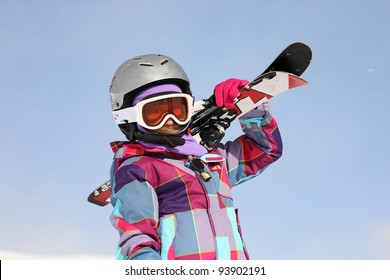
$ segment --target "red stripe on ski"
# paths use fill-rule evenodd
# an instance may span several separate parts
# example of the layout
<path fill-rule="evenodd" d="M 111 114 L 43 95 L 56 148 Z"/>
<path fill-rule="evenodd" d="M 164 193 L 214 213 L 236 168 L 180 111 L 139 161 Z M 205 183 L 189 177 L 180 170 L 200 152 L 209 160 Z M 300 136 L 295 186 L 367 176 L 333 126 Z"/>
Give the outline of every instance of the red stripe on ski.
<path fill-rule="evenodd" d="M 241 100 L 241 102 L 235 104 L 234 110 L 236 110 L 237 116 L 247 112 L 248 111 L 247 108 L 239 108 L 239 106 L 243 104 L 245 99 L 248 98 L 253 101 L 246 105 L 250 105 L 255 104 L 264 98 L 266 98 L 270 99 L 274 96 L 252 89 L 248 90 L 249 89 L 242 89 L 240 92 L 239 100 Z M 244 109 L 245 111 L 242 110 Z"/>
<path fill-rule="evenodd" d="M 270 99 L 274 96 L 268 94 L 251 89 L 249 90 L 242 90 L 240 93 L 240 99 L 242 99 L 248 96 L 249 97 L 250 97 L 254 104 L 255 103 L 256 103 L 265 97 L 269 99 Z"/>
<path fill-rule="evenodd" d="M 290 89 L 306 85 L 307 83 L 308 85 L 308 82 L 304 80 L 303 79 L 291 74 L 289 74 L 289 89 Z"/>

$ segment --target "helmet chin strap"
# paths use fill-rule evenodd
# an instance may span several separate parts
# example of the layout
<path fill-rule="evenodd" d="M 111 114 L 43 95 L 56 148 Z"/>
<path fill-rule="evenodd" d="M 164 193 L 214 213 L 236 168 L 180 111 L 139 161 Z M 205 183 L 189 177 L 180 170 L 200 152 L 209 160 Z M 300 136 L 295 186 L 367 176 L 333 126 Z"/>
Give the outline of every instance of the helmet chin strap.
<path fill-rule="evenodd" d="M 148 143 L 155 144 L 166 145 L 172 148 L 176 147 L 177 146 L 181 146 L 185 144 L 185 140 L 180 137 L 185 133 L 182 133 L 178 135 L 161 135 L 145 134 L 138 131 L 137 130 L 134 134 L 135 139 L 138 140 Z"/>
<path fill-rule="evenodd" d="M 149 134 L 143 133 L 137 130 L 135 123 L 127 123 L 125 124 L 120 124 L 119 126 L 121 130 L 129 141 L 132 142 L 136 140 L 142 141 L 148 143 L 168 146 L 172 148 L 179 146 L 185 145 L 185 139 L 181 138 L 185 133 L 186 130 L 177 135 L 163 135 Z"/>

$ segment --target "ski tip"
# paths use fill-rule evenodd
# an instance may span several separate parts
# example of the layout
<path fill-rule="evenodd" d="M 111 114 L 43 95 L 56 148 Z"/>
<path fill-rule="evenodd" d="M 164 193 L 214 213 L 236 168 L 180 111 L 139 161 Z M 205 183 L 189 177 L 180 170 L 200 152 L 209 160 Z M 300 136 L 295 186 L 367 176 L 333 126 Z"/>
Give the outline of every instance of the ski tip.
<path fill-rule="evenodd" d="M 291 73 L 300 76 L 303 74 L 311 62 L 312 57 L 312 53 L 311 48 L 307 45 L 301 42 L 296 42 L 287 46 L 268 67 L 263 73 L 274 71 L 281 71 Z"/>
<path fill-rule="evenodd" d="M 292 43 L 288 46 L 301 46 L 307 48 L 311 49 L 310 48 L 306 43 L 299 41 Z"/>

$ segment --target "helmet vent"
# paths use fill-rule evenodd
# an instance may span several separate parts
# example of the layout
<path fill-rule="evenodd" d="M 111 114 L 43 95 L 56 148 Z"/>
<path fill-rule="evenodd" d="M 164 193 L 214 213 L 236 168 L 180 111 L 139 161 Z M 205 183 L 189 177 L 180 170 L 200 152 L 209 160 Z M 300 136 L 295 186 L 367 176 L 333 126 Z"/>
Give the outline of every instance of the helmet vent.
<path fill-rule="evenodd" d="M 168 59 L 166 59 L 162 61 L 161 64 L 162 65 L 166 64 L 167 62 L 168 64 Z"/>
<path fill-rule="evenodd" d="M 143 63 L 139 63 L 140 66 L 153 66 L 153 64 L 151 63 L 146 63 L 148 62 L 145 63 L 144 61 Z"/>

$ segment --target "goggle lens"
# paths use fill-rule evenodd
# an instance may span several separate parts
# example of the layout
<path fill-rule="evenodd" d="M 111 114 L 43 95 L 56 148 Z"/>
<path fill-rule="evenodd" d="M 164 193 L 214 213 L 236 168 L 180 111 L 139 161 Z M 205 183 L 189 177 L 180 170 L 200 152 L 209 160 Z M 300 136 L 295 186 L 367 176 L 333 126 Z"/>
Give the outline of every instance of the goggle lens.
<path fill-rule="evenodd" d="M 149 126 L 156 126 L 161 123 L 165 116 L 169 114 L 173 114 L 179 121 L 185 121 L 188 116 L 188 109 L 189 111 L 187 99 L 183 97 L 174 97 L 172 98 L 167 98 L 151 102 L 144 105 L 142 109 L 142 116 L 145 123 Z"/>

